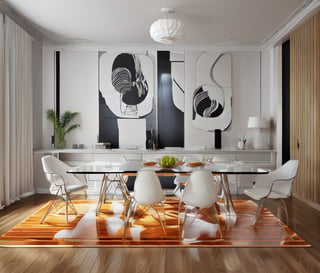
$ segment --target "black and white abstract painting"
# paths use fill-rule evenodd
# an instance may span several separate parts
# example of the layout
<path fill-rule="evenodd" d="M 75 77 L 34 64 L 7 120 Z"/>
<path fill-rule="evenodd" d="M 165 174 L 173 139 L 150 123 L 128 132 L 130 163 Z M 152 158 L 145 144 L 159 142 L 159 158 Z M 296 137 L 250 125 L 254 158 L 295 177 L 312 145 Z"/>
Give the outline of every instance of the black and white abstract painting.
<path fill-rule="evenodd" d="M 153 61 L 147 54 L 118 53 L 112 53 L 104 52 L 99 54 L 99 89 L 109 109 L 119 118 L 141 118 L 151 113 L 153 107 L 154 87 L 154 80 Z"/>
<path fill-rule="evenodd" d="M 212 52 L 205 52 L 197 59 L 196 76 L 196 88 L 193 93 L 193 111 L 192 122 L 194 126 L 205 131 L 224 130 L 230 125 L 232 117 L 231 105 L 232 97 L 232 75 L 231 71 L 232 67 L 232 62 L 231 55 L 222 53 Z"/>

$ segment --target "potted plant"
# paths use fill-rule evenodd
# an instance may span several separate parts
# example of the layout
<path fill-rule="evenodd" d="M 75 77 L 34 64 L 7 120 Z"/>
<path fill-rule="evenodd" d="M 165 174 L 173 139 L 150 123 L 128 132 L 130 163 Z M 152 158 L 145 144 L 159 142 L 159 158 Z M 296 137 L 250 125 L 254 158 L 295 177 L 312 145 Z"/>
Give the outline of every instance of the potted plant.
<path fill-rule="evenodd" d="M 73 112 L 67 111 L 62 114 L 60 118 L 56 116 L 56 112 L 52 109 L 48 109 L 50 110 L 47 110 L 47 118 L 51 121 L 52 121 L 54 126 L 55 140 L 55 147 L 58 148 L 65 148 L 66 144 L 65 135 L 69 132 L 80 126 L 81 125 L 77 124 L 69 125 L 72 121 L 79 113 L 77 112 Z"/>

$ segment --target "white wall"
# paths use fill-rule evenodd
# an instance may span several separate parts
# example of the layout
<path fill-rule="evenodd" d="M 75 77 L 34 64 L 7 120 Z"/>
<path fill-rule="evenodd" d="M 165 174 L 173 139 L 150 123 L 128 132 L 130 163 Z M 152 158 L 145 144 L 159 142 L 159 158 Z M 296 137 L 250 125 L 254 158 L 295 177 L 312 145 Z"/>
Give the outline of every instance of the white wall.
<path fill-rule="evenodd" d="M 42 130 L 42 148 L 49 148 L 51 145 L 51 138 L 54 134 L 53 126 L 51 122 L 46 118 L 46 110 L 55 108 L 55 70 L 54 53 L 53 49 L 47 47 L 43 47 L 42 61 L 43 71 L 42 77 L 43 79 L 42 83 L 43 89 L 42 87 L 43 92 L 42 97 L 42 114 L 41 112 L 42 120 L 41 126 Z M 40 126 L 40 124 L 34 124 L 34 126 Z"/>
<path fill-rule="evenodd" d="M 97 141 L 98 127 L 98 50 L 84 51 L 70 49 L 61 51 L 60 59 L 61 65 L 61 88 L 61 112 L 68 110 L 81 112 L 78 121 L 81 125 L 81 127 L 70 133 L 67 137 L 68 148 L 73 144 L 84 144 L 89 149 Z M 238 51 L 234 50 L 230 52 L 232 56 L 232 79 L 233 83 L 232 108 L 232 122 L 230 127 L 226 131 L 222 132 L 222 148 L 235 148 L 238 140 L 245 133 L 248 139 L 248 145 L 251 146 L 252 138 L 252 132 L 246 129 L 249 116 L 255 115 L 259 115 L 260 111 L 260 50 Z M 47 108 L 54 108 L 54 50 L 50 48 L 44 48 L 43 53 L 43 110 L 44 116 Z M 214 147 L 214 138 L 213 133 L 203 131 L 194 127 L 191 123 L 192 109 L 189 103 L 185 110 L 185 147 L 190 148 L 200 148 L 204 145 L 210 147 Z M 195 89 L 195 71 L 197 58 L 202 51 L 190 50 L 185 50 L 185 79 L 186 101 L 189 101 Z M 43 148 L 49 147 L 52 133 L 52 125 L 45 117 L 43 120 Z M 261 111 L 269 118 L 270 104 L 269 100 L 263 102 L 263 108 Z M 269 92 L 269 90 L 262 90 L 262 92 Z M 219 49 L 220 52 L 228 52 L 221 50 Z"/>
<path fill-rule="evenodd" d="M 62 51 L 60 54 L 60 114 L 66 111 L 79 112 L 79 116 L 74 121 L 74 123 L 79 123 L 80 127 L 67 134 L 66 138 L 68 147 L 70 147 L 74 144 L 84 144 L 86 148 L 92 148 L 92 145 L 97 142 L 99 119 L 99 107 L 98 84 L 98 52 L 70 51 Z"/>

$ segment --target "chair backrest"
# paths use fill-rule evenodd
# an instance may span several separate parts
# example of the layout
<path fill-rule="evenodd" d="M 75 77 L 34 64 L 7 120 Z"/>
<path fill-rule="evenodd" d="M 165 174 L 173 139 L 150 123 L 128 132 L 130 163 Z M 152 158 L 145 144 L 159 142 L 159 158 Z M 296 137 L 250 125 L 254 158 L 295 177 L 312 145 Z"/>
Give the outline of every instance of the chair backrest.
<path fill-rule="evenodd" d="M 56 191 L 57 187 L 56 185 L 63 185 L 64 183 L 67 185 L 81 185 L 86 183 L 80 179 L 79 179 L 74 175 L 66 172 L 71 168 L 69 166 L 60 160 L 53 156 L 49 155 L 48 155 L 41 158 L 43 169 L 47 180 L 49 181 L 50 185 L 50 190 L 52 193 Z"/>
<path fill-rule="evenodd" d="M 164 200 L 164 197 L 160 181 L 158 177 L 154 171 L 150 170 L 140 170 L 137 174 L 135 181 L 134 188 L 134 197 L 137 202 L 138 203 L 142 205 L 153 205 L 159 203 Z"/>
<path fill-rule="evenodd" d="M 217 163 L 221 163 L 230 162 L 230 159 L 225 156 L 220 155 L 216 155 L 212 158 L 212 162 Z"/>
<path fill-rule="evenodd" d="M 197 170 L 193 172 L 189 177 L 182 195 L 182 201 L 190 205 L 203 208 L 207 208 L 213 205 L 217 200 L 217 194 L 215 190 L 214 181 L 213 177 L 210 171 L 201 169 L 203 170 Z"/>
<path fill-rule="evenodd" d="M 182 161 L 186 163 L 191 162 L 198 162 L 202 160 L 198 159 L 200 158 L 194 155 L 187 155 L 183 157 Z"/>
<path fill-rule="evenodd" d="M 267 174 L 263 175 L 258 175 L 256 178 L 255 188 L 270 188 L 275 180 L 277 180 L 274 184 L 273 188 L 273 192 L 277 192 L 279 194 L 283 195 L 283 197 L 288 197 L 291 195 L 292 185 L 296 176 L 298 170 L 299 162 L 298 160 L 289 160 L 284 164 L 277 169 Z"/>

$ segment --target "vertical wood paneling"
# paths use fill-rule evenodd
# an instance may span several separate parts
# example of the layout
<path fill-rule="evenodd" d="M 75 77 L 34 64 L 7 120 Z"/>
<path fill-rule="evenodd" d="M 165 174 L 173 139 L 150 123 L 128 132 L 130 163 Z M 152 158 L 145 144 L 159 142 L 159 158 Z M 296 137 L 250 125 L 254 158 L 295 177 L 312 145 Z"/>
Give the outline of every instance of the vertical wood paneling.
<path fill-rule="evenodd" d="M 320 204 L 320 101 L 320 53 L 320 13 L 318 13 L 293 32 L 290 37 L 290 61 L 291 65 L 290 72 L 290 89 L 291 94 L 290 105 L 290 131 L 290 136 L 291 158 L 300 160 L 299 170 L 294 188 L 294 192 L 301 197 Z"/>

